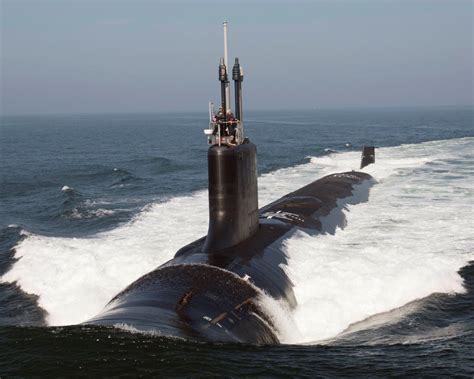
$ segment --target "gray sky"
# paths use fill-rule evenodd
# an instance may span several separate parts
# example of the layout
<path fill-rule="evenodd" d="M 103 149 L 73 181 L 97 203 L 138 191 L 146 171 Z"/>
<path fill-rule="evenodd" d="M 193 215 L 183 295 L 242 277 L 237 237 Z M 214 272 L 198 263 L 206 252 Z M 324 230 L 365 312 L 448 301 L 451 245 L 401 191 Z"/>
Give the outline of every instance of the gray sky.
<path fill-rule="evenodd" d="M 252 109 L 279 109 L 339 107 L 473 105 L 473 2 L 469 0 L 411 1 L 360 0 L 344 1 L 220 1 L 63 0 L 51 1 L 1 0 L 1 102 L 2 114 L 142 112 L 189 110 L 206 110 L 208 100 L 219 102 L 218 61 L 222 53 L 222 21 L 229 20 L 230 59 L 238 55 L 244 68 L 244 107 Z"/>

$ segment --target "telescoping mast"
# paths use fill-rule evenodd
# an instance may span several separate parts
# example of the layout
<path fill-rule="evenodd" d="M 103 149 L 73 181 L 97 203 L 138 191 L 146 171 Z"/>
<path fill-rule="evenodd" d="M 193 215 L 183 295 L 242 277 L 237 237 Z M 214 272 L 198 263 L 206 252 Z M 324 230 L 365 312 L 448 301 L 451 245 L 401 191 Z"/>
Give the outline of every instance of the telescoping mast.
<path fill-rule="evenodd" d="M 227 22 L 223 22 L 224 46 L 224 56 L 220 58 L 218 73 L 218 77 L 221 87 L 221 104 L 218 111 L 216 112 L 213 101 L 209 103 L 209 128 L 204 130 L 204 133 L 209 136 L 209 144 L 212 145 L 216 144 L 220 146 L 222 144 L 230 146 L 234 146 L 242 144 L 245 140 L 243 124 L 242 109 L 242 92 L 243 70 L 239 62 L 239 58 L 235 57 L 235 62 L 231 73 L 234 83 L 235 113 L 232 112 L 230 105 L 230 88 L 228 64 Z"/>

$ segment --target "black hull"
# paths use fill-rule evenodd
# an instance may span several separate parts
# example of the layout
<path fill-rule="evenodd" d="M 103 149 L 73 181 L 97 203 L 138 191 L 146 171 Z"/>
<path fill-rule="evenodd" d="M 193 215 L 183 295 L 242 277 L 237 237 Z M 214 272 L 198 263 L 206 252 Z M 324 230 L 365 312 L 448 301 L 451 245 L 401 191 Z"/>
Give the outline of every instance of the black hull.
<path fill-rule="evenodd" d="M 254 343 L 278 343 L 278 338 L 271 317 L 261 302 L 264 293 L 275 299 L 284 301 L 290 308 L 296 306 L 292 282 L 281 267 L 288 262 L 281 243 L 300 228 L 313 233 L 326 232 L 324 218 L 338 208 L 338 200 L 350 198 L 355 186 L 364 182 L 371 183 L 370 175 L 354 171 L 345 173 L 329 175 L 283 197 L 259 210 L 259 224 L 255 233 L 236 245 L 218 250 L 208 251 L 205 236 L 179 250 L 174 258 L 136 281 L 110 301 L 102 313 L 90 320 L 86 324 L 110 325 L 125 324 L 140 331 L 195 340 Z M 338 218 L 335 226 L 344 226 L 345 219 L 341 210 Z M 365 201 L 368 197 L 369 184 L 366 188 L 366 196 L 359 201 Z"/>

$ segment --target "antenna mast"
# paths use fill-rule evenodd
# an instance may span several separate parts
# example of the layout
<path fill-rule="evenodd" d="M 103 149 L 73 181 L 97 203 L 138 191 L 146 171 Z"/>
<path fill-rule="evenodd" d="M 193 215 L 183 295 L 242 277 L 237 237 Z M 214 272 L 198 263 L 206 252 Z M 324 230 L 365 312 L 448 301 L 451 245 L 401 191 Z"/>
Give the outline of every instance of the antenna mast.
<path fill-rule="evenodd" d="M 223 21 L 224 47 L 224 64 L 226 68 L 227 70 L 228 68 L 228 54 L 227 33 L 227 28 L 228 24 L 227 21 Z M 225 112 L 228 113 L 231 111 L 230 104 L 230 84 L 228 80 L 225 84 L 225 98 L 226 108 Z"/>

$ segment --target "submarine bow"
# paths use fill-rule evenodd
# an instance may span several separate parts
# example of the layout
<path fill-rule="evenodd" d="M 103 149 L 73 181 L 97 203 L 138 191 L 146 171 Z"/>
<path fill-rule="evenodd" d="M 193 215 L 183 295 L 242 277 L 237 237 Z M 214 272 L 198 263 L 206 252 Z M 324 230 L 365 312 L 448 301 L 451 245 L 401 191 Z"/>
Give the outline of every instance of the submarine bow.
<path fill-rule="evenodd" d="M 225 52 L 220 61 L 218 75 L 221 87 L 221 106 L 216 113 L 211 102 L 209 111 L 210 119 L 209 128 L 205 130 L 210 146 L 208 152 L 209 200 L 209 227 L 207 235 L 180 249 L 172 259 L 134 282 L 112 299 L 100 314 L 89 320 L 84 324 L 109 325 L 127 325 L 139 331 L 194 340 L 265 344 L 279 342 L 277 328 L 270 313 L 263 304 L 263 297 L 269 296 L 293 309 L 296 305 L 292 282 L 282 267 L 288 263 L 282 243 L 300 228 L 313 234 L 324 231 L 324 222 L 331 213 L 338 209 L 338 201 L 352 196 L 355 186 L 364 182 L 371 183 L 371 175 L 353 171 L 328 175 L 259 209 L 257 185 L 257 147 L 244 135 L 242 103 L 243 72 L 237 57 L 232 70 L 235 92 L 235 116 L 229 106 L 229 84 L 227 72 L 227 43 L 225 39 Z M 363 164 L 374 163 L 374 152 L 372 148 L 366 154 Z M 338 224 L 342 226 L 346 222 L 341 211 Z M 226 37 L 227 23 L 223 23 Z"/>

